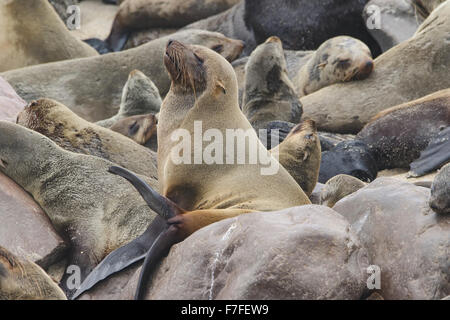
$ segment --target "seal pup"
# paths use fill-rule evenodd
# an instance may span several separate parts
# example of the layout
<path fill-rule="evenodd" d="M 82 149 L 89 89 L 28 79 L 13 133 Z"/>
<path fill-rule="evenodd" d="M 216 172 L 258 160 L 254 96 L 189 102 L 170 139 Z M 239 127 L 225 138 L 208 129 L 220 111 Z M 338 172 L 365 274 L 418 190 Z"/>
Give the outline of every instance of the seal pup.
<path fill-rule="evenodd" d="M 238 105 L 238 92 L 236 76 L 231 65 L 217 53 L 207 48 L 193 45 L 185 45 L 177 41 L 170 41 L 167 46 L 164 62 L 172 81 L 171 89 L 162 104 L 158 125 L 158 178 L 160 185 L 160 195 L 128 170 L 118 167 L 110 167 L 110 172 L 122 176 L 132 183 L 146 200 L 149 206 L 154 209 L 167 224 L 164 231 L 158 233 L 155 240 L 146 244 L 148 251 L 145 258 L 136 295 L 136 299 L 141 299 L 145 293 L 148 278 L 157 263 L 170 249 L 172 245 L 183 240 L 195 231 L 214 222 L 249 212 L 260 211 L 268 211 L 311 203 L 301 188 L 283 167 L 273 158 L 262 144 Z M 201 120 L 203 130 L 215 130 L 225 136 L 227 130 L 235 129 L 246 135 L 249 145 L 256 145 L 255 151 L 267 156 L 267 167 L 274 165 L 278 169 L 275 173 L 262 171 L 264 166 L 260 164 L 237 164 L 225 161 L 231 155 L 222 154 L 221 159 L 209 164 L 202 161 L 197 164 L 188 161 L 179 165 L 173 160 L 174 155 L 180 153 L 179 144 L 170 137 L 180 132 L 188 133 L 187 142 L 194 138 L 195 125 Z M 96 283 L 98 274 L 113 274 L 100 266 L 93 271 L 97 275 L 86 285 L 82 284 L 82 289 L 78 290 L 75 297 Z M 104 262 L 109 266 L 114 265 L 114 270 L 121 270 L 130 264 L 125 264 L 116 257 Z M 200 147 L 196 146 L 183 151 L 192 156 L 194 150 Z M 143 235 L 155 235 L 154 229 L 150 228 Z M 132 250 L 135 243 L 130 243 L 127 247 Z M 135 261 L 141 257 L 132 258 L 128 255 L 129 260 Z M 249 151 L 245 150 L 245 157 L 249 157 Z M 223 183 L 217 184 L 218 179 Z"/>
<path fill-rule="evenodd" d="M 450 125 L 450 89 L 446 89 L 407 103 L 387 109 L 379 113 L 357 134 L 356 138 L 367 144 L 372 154 L 376 161 L 379 170 L 394 168 L 409 168 L 411 162 L 420 157 L 421 151 L 425 149 L 433 138 L 442 130 Z M 445 155 L 436 154 L 435 161 L 445 161 Z"/>
<path fill-rule="evenodd" d="M 40 64 L 57 61 L 96 56 L 99 54 L 88 45 L 77 39 L 71 34 L 47 0 L 15 0 L 13 1 L 0 1 L 0 8 L 0 46 L 2 49 L 0 52 L 0 72 Z"/>
<path fill-rule="evenodd" d="M 139 174 L 145 175 L 149 177 L 156 178 L 157 174 L 156 166 L 157 162 L 156 154 L 150 150 L 138 144 L 121 134 L 91 123 L 79 117 L 68 108 L 62 104 L 50 99 L 40 99 L 29 104 L 17 117 L 17 124 L 18 124 L 40 133 L 48 137 L 61 147 L 66 150 L 78 153 L 96 156 L 110 161 L 125 167 Z"/>
<path fill-rule="evenodd" d="M 284 55 L 281 40 L 277 37 L 271 37 L 253 51 L 245 68 L 245 89 L 243 97 L 243 105 L 242 110 L 245 115 L 253 127 L 257 132 L 261 129 L 265 128 L 268 122 L 276 120 L 299 123 L 302 113 L 302 107 L 297 97 L 292 83 L 287 75 L 286 62 Z"/>
<path fill-rule="evenodd" d="M 368 77 L 371 73 L 374 66 L 372 56 L 369 48 L 361 40 L 346 36 L 340 36 L 325 41 L 315 52 L 310 59 L 307 64 L 300 69 L 294 80 L 296 91 L 300 97 L 307 95 L 331 84 L 356 80 L 362 80 Z"/>
<path fill-rule="evenodd" d="M 129 34 L 135 30 L 145 29 L 158 27 L 171 28 L 179 28 L 191 23 L 224 11 L 241 0 L 186 0 L 181 2 L 176 0 L 160 1 L 162 0 L 126 0 L 121 5 L 115 17 L 111 31 L 108 37 L 105 41 L 108 47 L 114 52 L 122 50 L 128 39 Z"/>
<path fill-rule="evenodd" d="M 155 115 L 151 114 L 145 115 L 139 115 L 126 118 L 120 120 L 109 129 L 119 133 L 133 140 L 137 143 L 141 145 L 145 145 L 150 139 L 156 135 L 157 129 L 157 120 Z"/>
<path fill-rule="evenodd" d="M 95 124 L 108 128 L 112 126 L 122 119 L 133 116 L 151 113 L 155 114 L 159 113 L 160 108 L 162 101 L 158 89 L 148 77 L 138 70 L 133 70 L 129 75 L 122 92 L 122 97 L 118 113 L 111 118 L 99 121 Z"/>
<path fill-rule="evenodd" d="M 341 199 L 349 195 L 366 186 L 367 184 L 356 177 L 344 174 L 340 174 L 333 177 L 327 181 L 325 185 L 321 191 L 320 198 L 320 204 L 327 206 L 331 208 Z"/>
<path fill-rule="evenodd" d="M 314 121 L 310 120 L 306 120 L 294 127 L 285 140 L 276 147 L 270 151 L 280 163 L 291 175 L 300 186 L 307 196 L 310 197 L 316 185 L 318 180 L 321 157 L 321 148 L 319 139 Z"/>
<path fill-rule="evenodd" d="M 361 15 L 364 7 L 368 0 L 349 0 L 344 3 L 340 0 L 322 0 L 319 6 L 315 2 L 308 0 L 281 0 L 277 1 L 267 0 L 243 0 L 227 11 L 189 25 L 184 28 L 202 29 L 219 32 L 227 36 L 245 41 L 244 55 L 249 55 L 257 45 L 263 43 L 269 36 L 276 36 L 280 38 L 287 50 L 315 50 L 325 41 L 335 36 L 346 35 L 359 39 L 369 46 L 374 56 L 378 56 L 381 51 L 378 44 L 368 32 L 364 21 Z"/>
<path fill-rule="evenodd" d="M 47 137 L 19 125 L 0 120 L 0 170 L 32 195 L 35 200 L 43 209 L 51 221 L 57 232 L 72 245 L 67 264 L 79 266 L 81 281 L 108 254 L 140 236 L 154 220 L 155 214 L 133 188 L 126 181 L 107 172 L 114 163 L 98 157 L 74 153 L 62 149 Z M 69 275 L 65 274 L 60 284 L 69 297 L 72 291 L 68 286 L 67 279 Z M 139 177 L 158 191 L 158 183 L 156 179 L 141 176 Z"/>
<path fill-rule="evenodd" d="M 0 300 L 67 300 L 66 296 L 54 281 L 46 274 L 44 270 L 34 263 L 28 260 L 17 257 L 7 250 L 0 246 Z"/>
<path fill-rule="evenodd" d="M 319 130 L 337 133 L 358 133 L 379 111 L 420 98 L 437 91 L 450 88 L 450 79 L 448 75 L 450 68 L 450 49 L 448 38 L 450 31 L 450 2 L 446 1 L 433 11 L 431 15 L 423 22 L 414 36 L 391 49 L 375 59 L 375 71 L 365 80 L 332 85 L 299 99 L 303 106 L 305 116 L 316 121 Z M 330 103 L 330 97 L 333 97 L 333 103 Z"/>
<path fill-rule="evenodd" d="M 431 194 L 429 204 L 433 211 L 439 214 L 450 214 L 450 163 L 442 167 L 438 173 L 433 181 L 431 188 Z"/>
<path fill-rule="evenodd" d="M 114 54 L 103 55 L 89 58 L 69 60 L 24 68 L 1 74 L 13 87 L 24 100 L 31 101 L 44 97 L 56 100 L 70 107 L 73 111 L 86 120 L 94 122 L 108 118 L 116 114 L 121 100 L 123 86 L 132 70 L 137 69 L 145 74 L 149 74 L 162 96 L 166 94 L 170 85 L 170 81 L 160 57 L 164 56 L 165 45 L 170 38 L 162 38 L 150 42 L 140 47 Z M 174 40 L 181 39 L 187 43 L 193 43 L 210 47 L 222 46 L 221 54 L 231 61 L 238 57 L 242 51 L 243 45 L 242 41 L 227 38 L 220 34 L 197 30 L 190 30 L 182 32 L 177 32 L 169 37 Z"/>

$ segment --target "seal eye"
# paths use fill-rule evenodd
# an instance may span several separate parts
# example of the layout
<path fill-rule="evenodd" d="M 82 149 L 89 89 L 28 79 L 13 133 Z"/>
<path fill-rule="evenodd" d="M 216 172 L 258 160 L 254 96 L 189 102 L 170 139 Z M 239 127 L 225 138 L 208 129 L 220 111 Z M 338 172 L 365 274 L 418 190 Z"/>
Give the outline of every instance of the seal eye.
<path fill-rule="evenodd" d="M 305 138 L 309 140 L 311 140 L 313 138 L 313 134 L 308 134 L 304 136 L 306 137 Z"/>
<path fill-rule="evenodd" d="M 350 60 L 351 59 L 345 59 L 343 60 L 339 60 L 337 64 L 337 68 L 344 69 L 348 68 L 351 65 Z"/>
<path fill-rule="evenodd" d="M 220 45 L 216 45 L 211 48 L 213 50 L 217 52 L 217 53 L 221 53 L 223 50 L 223 45 L 219 44 Z"/>
<path fill-rule="evenodd" d="M 135 122 L 129 127 L 129 134 L 132 135 L 136 134 L 139 128 L 139 124 L 138 126 L 137 121 L 133 121 Z"/>
<path fill-rule="evenodd" d="M 197 60 L 200 64 L 203 64 L 204 60 L 198 56 L 198 55 L 194 53 L 194 55 Z"/>

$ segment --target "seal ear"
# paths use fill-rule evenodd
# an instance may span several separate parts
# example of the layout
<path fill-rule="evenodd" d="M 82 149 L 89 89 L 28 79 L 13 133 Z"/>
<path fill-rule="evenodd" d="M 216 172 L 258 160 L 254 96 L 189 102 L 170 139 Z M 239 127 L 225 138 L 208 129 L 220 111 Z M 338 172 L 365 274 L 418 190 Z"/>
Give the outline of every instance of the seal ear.
<path fill-rule="evenodd" d="M 216 86 L 215 91 L 217 96 L 221 91 L 224 94 L 226 94 L 226 89 L 224 84 L 219 80 L 216 81 Z"/>

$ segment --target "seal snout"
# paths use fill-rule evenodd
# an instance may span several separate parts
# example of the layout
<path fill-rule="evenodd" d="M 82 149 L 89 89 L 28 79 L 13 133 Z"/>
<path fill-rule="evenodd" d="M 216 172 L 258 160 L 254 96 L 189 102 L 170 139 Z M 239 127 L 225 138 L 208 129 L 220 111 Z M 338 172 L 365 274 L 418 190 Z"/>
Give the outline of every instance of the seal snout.
<path fill-rule="evenodd" d="M 366 79 L 372 72 L 374 68 L 374 64 L 372 60 L 367 60 L 362 66 L 358 72 L 355 77 L 355 79 L 360 80 Z"/>

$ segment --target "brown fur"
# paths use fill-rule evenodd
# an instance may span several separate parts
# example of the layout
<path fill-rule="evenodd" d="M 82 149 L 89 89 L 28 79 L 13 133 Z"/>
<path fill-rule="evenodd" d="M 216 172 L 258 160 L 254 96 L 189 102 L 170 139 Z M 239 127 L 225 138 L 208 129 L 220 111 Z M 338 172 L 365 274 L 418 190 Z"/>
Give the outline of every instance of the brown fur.
<path fill-rule="evenodd" d="M 55 282 L 36 264 L 30 261 L 18 258 L 4 248 L 0 246 L 0 300 L 66 300 L 65 295 Z"/>
<path fill-rule="evenodd" d="M 154 114 L 149 114 L 145 115 L 140 115 L 128 117 L 120 120 L 109 129 L 119 133 L 133 140 L 137 143 L 143 145 L 148 141 L 149 141 L 151 137 L 155 135 L 157 131 L 157 120 Z"/>

